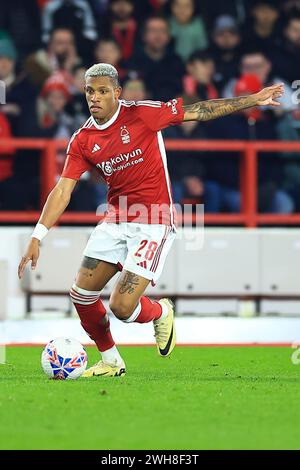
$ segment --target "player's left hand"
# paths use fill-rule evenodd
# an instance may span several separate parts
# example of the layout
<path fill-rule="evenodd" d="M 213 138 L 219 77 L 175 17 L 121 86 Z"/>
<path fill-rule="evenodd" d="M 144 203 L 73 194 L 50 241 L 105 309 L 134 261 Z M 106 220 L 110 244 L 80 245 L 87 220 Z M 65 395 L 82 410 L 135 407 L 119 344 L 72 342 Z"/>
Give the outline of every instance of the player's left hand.
<path fill-rule="evenodd" d="M 285 94 L 284 93 L 284 84 L 279 84 L 274 85 L 265 88 L 260 91 L 261 92 L 256 93 L 257 105 L 258 106 L 280 106 L 280 103 L 276 100 Z"/>

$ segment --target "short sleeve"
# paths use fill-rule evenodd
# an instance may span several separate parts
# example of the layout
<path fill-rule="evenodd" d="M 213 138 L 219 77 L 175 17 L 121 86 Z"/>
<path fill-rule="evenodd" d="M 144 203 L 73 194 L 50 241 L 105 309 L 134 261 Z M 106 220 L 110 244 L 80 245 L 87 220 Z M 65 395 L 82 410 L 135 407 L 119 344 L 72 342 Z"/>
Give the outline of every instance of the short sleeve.
<path fill-rule="evenodd" d="M 68 145 L 67 152 L 67 156 L 63 170 L 61 176 L 67 178 L 78 180 L 83 173 L 91 169 L 91 165 L 84 157 L 82 153 L 80 145 L 78 141 L 78 135 L 76 132 L 71 138 Z"/>
<path fill-rule="evenodd" d="M 176 98 L 164 103 L 159 101 L 146 101 L 136 102 L 138 113 L 140 118 L 150 129 L 154 131 L 158 131 L 165 128 L 169 126 L 176 125 L 182 123 L 184 116 L 183 103 L 182 98 Z"/>

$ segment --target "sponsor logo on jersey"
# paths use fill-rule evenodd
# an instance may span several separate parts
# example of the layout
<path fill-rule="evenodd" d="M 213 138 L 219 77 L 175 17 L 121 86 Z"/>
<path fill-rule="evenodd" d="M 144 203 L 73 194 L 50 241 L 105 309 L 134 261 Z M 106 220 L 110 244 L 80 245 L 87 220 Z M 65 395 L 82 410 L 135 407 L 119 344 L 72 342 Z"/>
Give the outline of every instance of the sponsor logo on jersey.
<path fill-rule="evenodd" d="M 112 165 L 110 161 L 109 161 L 98 164 L 96 166 L 102 169 L 103 173 L 107 176 L 111 176 L 113 173 L 113 169 Z"/>
<path fill-rule="evenodd" d="M 142 155 L 142 151 L 139 147 L 131 152 L 125 153 L 121 153 L 114 157 L 112 157 L 108 160 L 104 162 L 96 164 L 97 168 L 101 169 L 106 176 L 112 176 L 113 172 L 122 170 L 132 165 L 142 162 L 144 158 L 134 159 Z"/>
<path fill-rule="evenodd" d="M 102 148 L 97 144 L 95 144 L 93 148 L 92 153 L 94 153 L 100 150 Z"/>
<path fill-rule="evenodd" d="M 176 106 L 178 101 L 176 100 L 178 99 L 173 99 L 167 103 L 167 106 L 172 108 L 171 109 L 172 114 L 173 114 L 177 115 L 178 113 L 177 107 Z"/>
<path fill-rule="evenodd" d="M 130 143 L 130 135 L 128 130 L 126 126 L 121 126 L 120 131 L 121 141 L 122 139 L 123 144 L 127 144 Z"/>

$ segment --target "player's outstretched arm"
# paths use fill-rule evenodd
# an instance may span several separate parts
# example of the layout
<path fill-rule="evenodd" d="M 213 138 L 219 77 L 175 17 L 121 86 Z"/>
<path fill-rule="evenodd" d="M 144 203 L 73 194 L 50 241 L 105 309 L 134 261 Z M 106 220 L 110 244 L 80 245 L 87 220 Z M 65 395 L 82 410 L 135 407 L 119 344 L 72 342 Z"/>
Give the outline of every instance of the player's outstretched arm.
<path fill-rule="evenodd" d="M 220 117 L 245 109 L 256 106 L 280 106 L 280 103 L 276 100 L 284 94 L 284 84 L 277 84 L 263 89 L 260 92 L 246 96 L 234 97 L 234 98 L 210 100 L 198 102 L 191 105 L 184 106 L 184 121 L 191 121 L 195 120 L 202 121 L 206 121 Z"/>
<path fill-rule="evenodd" d="M 42 213 L 38 223 L 40 229 L 44 230 L 46 234 L 49 229 L 56 223 L 69 204 L 72 192 L 77 182 L 76 180 L 65 178 L 60 178 L 60 179 L 49 195 L 42 211 Z M 31 268 L 35 269 L 39 255 L 40 238 L 36 238 L 34 232 L 29 242 L 25 253 L 20 262 L 18 269 L 18 275 L 21 280 L 27 263 L 31 261 Z"/>

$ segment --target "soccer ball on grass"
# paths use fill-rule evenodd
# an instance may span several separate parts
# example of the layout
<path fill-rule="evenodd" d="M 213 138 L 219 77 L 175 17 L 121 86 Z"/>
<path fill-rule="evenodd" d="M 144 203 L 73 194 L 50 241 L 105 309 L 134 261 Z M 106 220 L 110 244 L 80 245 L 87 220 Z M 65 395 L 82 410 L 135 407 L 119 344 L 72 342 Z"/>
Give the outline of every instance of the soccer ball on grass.
<path fill-rule="evenodd" d="M 80 342 L 72 338 L 56 338 L 48 343 L 42 353 L 41 360 L 41 364 L 44 371 L 47 376 L 52 379 L 62 380 L 71 379 L 76 379 L 82 375 L 86 368 L 87 364 L 87 354 Z"/>

